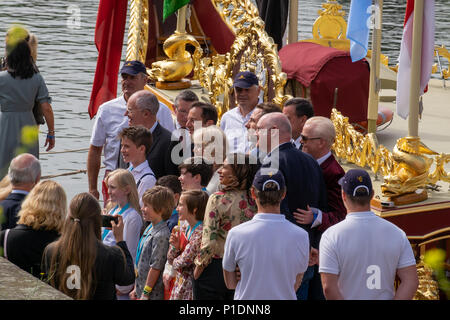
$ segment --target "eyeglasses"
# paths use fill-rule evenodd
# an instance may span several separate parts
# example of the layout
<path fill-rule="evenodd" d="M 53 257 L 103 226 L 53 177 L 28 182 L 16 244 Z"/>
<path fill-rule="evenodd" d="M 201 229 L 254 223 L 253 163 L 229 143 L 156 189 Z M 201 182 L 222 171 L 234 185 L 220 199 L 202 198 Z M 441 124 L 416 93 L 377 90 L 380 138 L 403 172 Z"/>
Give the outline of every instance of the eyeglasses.
<path fill-rule="evenodd" d="M 301 141 L 306 142 L 310 140 L 317 140 L 322 138 L 320 137 L 316 137 L 312 138 L 305 136 L 301 134 L 300 136 L 301 140 Z"/>

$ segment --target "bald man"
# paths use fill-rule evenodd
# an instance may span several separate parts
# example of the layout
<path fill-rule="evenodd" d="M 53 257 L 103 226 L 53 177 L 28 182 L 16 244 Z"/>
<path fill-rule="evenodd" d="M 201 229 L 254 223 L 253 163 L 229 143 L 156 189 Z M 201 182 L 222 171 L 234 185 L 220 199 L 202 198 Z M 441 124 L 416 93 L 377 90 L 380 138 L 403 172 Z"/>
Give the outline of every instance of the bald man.
<path fill-rule="evenodd" d="M 257 124 L 257 129 L 258 147 L 264 152 L 268 153 L 262 164 L 262 168 L 278 168 L 283 174 L 286 180 L 287 192 L 285 197 L 281 203 L 281 211 L 289 221 L 304 229 L 308 232 L 311 246 L 317 249 L 319 245 L 319 236 L 316 229 L 312 229 L 310 224 L 301 224 L 296 221 L 293 214 L 298 208 L 306 210 L 309 205 L 324 211 L 327 207 L 326 189 L 321 169 L 316 160 L 309 155 L 297 149 L 291 141 L 292 137 L 292 130 L 291 125 L 287 116 L 281 113 L 270 113 L 261 117 Z M 306 300 L 309 283 L 314 274 L 314 269 L 311 265 L 305 273 L 300 289 L 296 292 L 299 299 Z"/>
<path fill-rule="evenodd" d="M 1 226 L 1 230 L 10 229 L 14 228 L 17 223 L 18 217 L 17 215 L 21 208 L 21 205 L 26 196 L 39 181 L 41 176 L 41 167 L 38 159 L 34 155 L 27 153 L 18 155 L 11 161 L 8 173 L 12 186 L 12 190 L 8 197 L 0 203 L 0 212 L 2 212 L 3 219 Z"/>

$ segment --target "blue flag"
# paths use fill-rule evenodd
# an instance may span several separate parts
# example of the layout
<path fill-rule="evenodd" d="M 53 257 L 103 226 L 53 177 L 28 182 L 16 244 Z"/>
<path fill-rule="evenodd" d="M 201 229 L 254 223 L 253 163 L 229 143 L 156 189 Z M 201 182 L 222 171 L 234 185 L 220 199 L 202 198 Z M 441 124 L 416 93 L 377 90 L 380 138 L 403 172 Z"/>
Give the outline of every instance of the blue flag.
<path fill-rule="evenodd" d="M 371 9 L 368 8 L 372 5 L 372 0 L 352 0 L 351 3 L 348 21 L 347 33 L 346 35 L 350 42 L 350 51 L 352 62 L 359 61 L 367 55 L 368 48 L 369 30 L 369 26 L 371 14 Z"/>

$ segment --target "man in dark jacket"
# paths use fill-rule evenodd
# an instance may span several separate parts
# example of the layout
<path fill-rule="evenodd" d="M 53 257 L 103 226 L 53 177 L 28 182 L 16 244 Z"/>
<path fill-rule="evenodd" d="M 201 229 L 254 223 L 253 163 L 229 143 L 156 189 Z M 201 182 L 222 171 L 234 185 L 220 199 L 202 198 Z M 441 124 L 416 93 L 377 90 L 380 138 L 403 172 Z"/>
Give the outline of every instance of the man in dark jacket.
<path fill-rule="evenodd" d="M 264 152 L 268 153 L 267 157 L 263 160 L 262 168 L 266 168 L 279 169 L 283 174 L 286 181 L 287 193 L 284 199 L 281 203 L 281 213 L 285 214 L 286 218 L 293 223 L 308 231 L 311 247 L 318 249 L 320 239 L 320 235 L 315 228 L 311 228 L 312 224 L 301 224 L 296 221 L 293 214 L 298 208 L 306 210 L 309 205 L 324 211 L 327 207 L 326 189 L 322 171 L 316 160 L 309 155 L 297 149 L 291 141 L 292 135 L 292 129 L 288 118 L 284 114 L 275 112 L 267 114 L 260 118 L 257 125 L 258 147 Z M 302 299 L 306 299 L 307 295 L 309 282 L 314 273 L 314 267 L 310 266 L 306 272 L 303 279 L 302 284 L 297 295 Z M 299 296 L 299 292 L 305 293 Z"/>
<path fill-rule="evenodd" d="M 41 167 L 38 159 L 34 156 L 25 152 L 16 157 L 11 161 L 8 174 L 12 185 L 12 190 L 6 199 L 0 202 L 0 214 L 1 228 L 0 230 L 11 229 L 16 226 L 18 219 L 17 215 L 21 208 L 21 205 L 26 196 L 39 181 L 41 176 Z"/>
<path fill-rule="evenodd" d="M 155 95 L 146 90 L 142 90 L 133 94 L 129 99 L 127 103 L 127 109 L 125 114 L 129 120 L 129 126 L 136 126 L 141 125 L 149 129 L 152 134 L 152 144 L 147 159 L 150 167 L 154 173 L 157 179 L 166 175 L 179 175 L 178 165 L 182 161 L 179 159 L 172 159 L 172 150 L 179 141 L 172 141 L 170 132 L 159 124 L 156 117 L 159 107 L 159 103 Z M 119 158 L 119 167 L 124 168 L 122 156 L 120 153 Z M 178 164 L 176 160 L 180 160 Z"/>

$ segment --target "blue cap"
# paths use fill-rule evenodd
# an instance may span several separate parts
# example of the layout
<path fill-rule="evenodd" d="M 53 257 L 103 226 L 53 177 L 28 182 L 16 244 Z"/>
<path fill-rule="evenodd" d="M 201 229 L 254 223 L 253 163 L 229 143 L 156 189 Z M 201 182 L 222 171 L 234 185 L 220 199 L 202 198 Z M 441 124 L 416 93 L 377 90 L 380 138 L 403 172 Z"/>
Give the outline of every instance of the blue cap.
<path fill-rule="evenodd" d="M 339 180 L 339 183 L 342 187 L 345 193 L 351 195 L 355 197 L 362 196 L 369 196 L 372 191 L 372 184 L 371 179 L 369 175 L 365 170 L 359 169 L 352 169 L 347 171 L 345 175 Z"/>
<path fill-rule="evenodd" d="M 120 71 L 120 74 L 123 74 L 136 75 L 140 73 L 142 73 L 147 74 L 145 65 L 142 62 L 135 60 L 131 61 L 125 61 Z"/>
<path fill-rule="evenodd" d="M 245 88 L 249 88 L 254 85 L 259 85 L 259 82 L 257 76 L 253 73 L 249 71 L 246 71 L 238 73 L 234 79 L 233 87 Z"/>
<path fill-rule="evenodd" d="M 281 190 L 285 188 L 285 181 L 284 176 L 282 172 L 276 169 L 266 168 L 260 168 L 256 173 L 253 181 L 253 185 L 257 190 L 262 191 L 276 191 Z M 276 187 L 270 187 L 266 185 L 270 182 L 273 182 Z"/>

